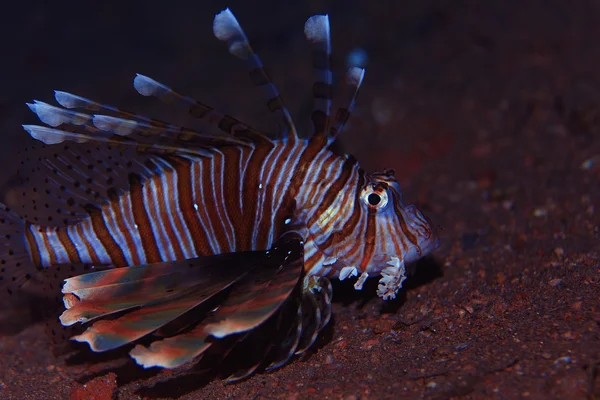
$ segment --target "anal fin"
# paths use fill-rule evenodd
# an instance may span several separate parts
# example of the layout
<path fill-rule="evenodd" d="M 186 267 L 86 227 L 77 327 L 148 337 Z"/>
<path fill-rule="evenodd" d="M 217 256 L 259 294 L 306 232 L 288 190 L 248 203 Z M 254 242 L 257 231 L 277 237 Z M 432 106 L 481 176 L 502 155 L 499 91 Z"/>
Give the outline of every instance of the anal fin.
<path fill-rule="evenodd" d="M 100 318 L 120 311 L 133 310 L 115 319 L 97 321 L 82 334 L 72 338 L 78 341 L 87 342 L 94 351 L 104 351 L 113 349 L 136 340 L 152 332 L 206 301 L 216 294 L 224 290 L 258 266 L 253 253 L 242 253 L 224 254 L 181 261 L 152 264 L 143 266 L 127 267 L 75 277 L 67 280 L 63 288 L 66 310 L 61 317 L 62 325 L 70 325 L 76 322 L 85 322 L 91 319 Z"/>
<path fill-rule="evenodd" d="M 298 234 L 287 234 L 276 243 L 272 250 L 260 253 L 264 254 L 263 264 L 234 285 L 228 295 L 216 310 L 192 329 L 184 333 L 154 342 L 147 348 L 138 344 L 131 352 L 131 356 L 140 364 L 147 368 L 154 366 L 174 368 L 194 360 L 210 347 L 211 336 L 217 339 L 249 331 L 264 323 L 276 312 L 289 297 L 300 280 L 303 269 L 303 240 Z"/>
<path fill-rule="evenodd" d="M 138 345 L 129 353 L 140 364 L 147 368 L 153 366 L 175 368 L 194 360 L 212 346 L 213 341 L 222 341 L 225 337 L 235 348 L 244 345 L 239 341 L 246 337 L 253 342 L 264 338 L 252 330 L 263 324 L 278 312 L 298 287 L 303 275 L 303 240 L 297 233 L 288 233 L 278 240 L 271 250 L 223 254 L 182 261 L 121 268 L 74 277 L 67 280 L 63 288 L 66 310 L 62 317 L 65 325 L 95 318 L 99 319 L 83 333 L 72 338 L 78 341 L 87 342 L 94 351 L 105 351 L 119 347 L 155 332 L 171 335 L 155 341 L 148 347 Z M 260 364 L 261 359 L 235 375 L 241 377 L 253 372 Z M 262 343 L 265 347 L 265 355 L 272 348 L 272 343 Z M 117 312 L 122 313 L 109 320 L 104 318 Z M 169 329 L 170 322 L 174 324 L 174 329 Z"/>
<path fill-rule="evenodd" d="M 312 276 L 308 278 L 308 286 L 303 293 L 303 324 L 301 337 L 295 352 L 296 355 L 302 354 L 311 347 L 320 331 L 326 326 L 330 319 L 331 315 L 331 304 L 332 292 L 331 285 L 328 278 Z"/>
<path fill-rule="evenodd" d="M 287 363 L 289 359 L 293 356 L 301 338 L 302 330 L 303 314 L 301 302 L 301 297 L 299 296 L 290 306 L 294 308 L 286 315 L 282 315 L 280 319 L 283 319 L 289 315 L 290 321 L 287 323 L 283 322 L 279 324 L 278 335 L 282 336 L 273 348 L 269 357 L 270 364 L 266 367 L 266 371 L 271 371 L 279 368 Z"/>

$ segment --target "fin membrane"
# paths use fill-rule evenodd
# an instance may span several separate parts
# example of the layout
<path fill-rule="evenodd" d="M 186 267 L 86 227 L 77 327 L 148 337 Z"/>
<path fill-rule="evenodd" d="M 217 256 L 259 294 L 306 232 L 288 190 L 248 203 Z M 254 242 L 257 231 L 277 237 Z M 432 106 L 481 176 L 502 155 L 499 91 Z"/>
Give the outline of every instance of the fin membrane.
<path fill-rule="evenodd" d="M 157 340 L 148 347 L 137 345 L 131 352 L 131 356 L 144 367 L 158 366 L 172 369 L 194 360 L 209 348 L 214 340 L 250 331 L 266 322 L 281 308 L 298 285 L 303 272 L 303 242 L 299 234 L 289 233 L 278 240 L 269 252 L 262 251 L 231 253 L 182 261 L 121 268 L 79 276 L 66 280 L 63 290 L 66 310 L 61 317 L 62 324 L 66 325 L 102 318 L 118 313 L 114 319 L 96 321 L 83 333 L 72 339 L 87 342 L 94 351 L 106 351 L 132 342 L 158 330 L 169 333 L 168 324 L 196 311 L 199 306 L 210 304 L 195 321 L 178 328 L 173 336 Z"/>
<path fill-rule="evenodd" d="M 330 319 L 331 313 L 332 287 L 328 279 L 324 277 L 311 276 L 308 280 L 308 286 L 303 293 L 303 326 L 301 338 L 295 352 L 296 355 L 302 354 L 311 347 L 316 339 L 319 332 L 326 326 Z"/>
<path fill-rule="evenodd" d="M 314 134 L 321 135 L 326 135 L 329 127 L 333 90 L 332 85 L 331 56 L 331 44 L 329 19 L 327 15 L 316 15 L 309 18 L 305 25 L 305 36 L 312 44 L 312 61 L 316 79 L 313 85 L 313 99 L 314 105 L 311 117 L 314 129 Z"/>
<path fill-rule="evenodd" d="M 284 365 L 295 355 L 303 354 L 314 342 L 318 334 L 325 326 L 329 320 L 331 313 L 331 287 L 327 278 L 310 276 L 304 280 L 304 289 L 297 288 L 297 293 L 289 298 L 280 308 L 276 318 L 272 318 L 262 326 L 243 335 L 235 344 L 230 356 L 223 361 L 229 371 L 226 378 L 228 383 L 235 382 L 246 378 L 263 366 L 269 372 Z"/>
<path fill-rule="evenodd" d="M 296 129 L 289 111 L 285 105 L 276 87 L 271 80 L 266 71 L 261 60 L 251 47 L 247 37 L 236 18 L 229 9 L 225 9 L 214 17 L 213 32 L 216 38 L 227 43 L 228 49 L 231 54 L 244 61 L 249 72 L 250 78 L 253 84 L 262 90 L 266 105 L 269 110 L 274 116 L 279 127 L 280 137 L 286 138 L 290 135 L 297 137 Z"/>
<path fill-rule="evenodd" d="M 126 267 L 84 275 L 68 279 L 63 287 L 63 300 L 67 309 L 60 317 L 62 324 L 66 326 L 107 316 L 121 311 L 132 310 L 131 312 L 112 320 L 102 320 L 95 323 L 82 334 L 73 338 L 78 341 L 87 342 L 94 351 L 104 351 L 116 348 L 149 334 L 224 290 L 258 266 L 256 257 L 247 253 L 233 253 L 174 262 L 168 262 L 132 267 Z"/>
<path fill-rule="evenodd" d="M 51 146 L 35 143 L 28 147 L 21 156 L 21 165 L 9 183 L 2 188 L 4 203 L 29 223 L 60 227 L 73 224 L 87 217 L 86 206 L 92 205 L 98 208 L 109 201 L 110 196 L 129 189 L 128 175 L 134 174 L 144 177 L 150 176 L 154 172 L 149 166 L 154 155 L 136 153 L 134 149 L 119 149 L 108 144 L 86 143 L 81 144 L 73 143 Z"/>
<path fill-rule="evenodd" d="M 347 71 L 346 80 L 347 87 L 351 93 L 347 106 L 338 108 L 335 114 L 333 123 L 330 128 L 330 141 L 333 141 L 341 133 L 351 114 L 354 108 L 365 73 L 364 69 L 356 67 L 352 67 Z"/>
<path fill-rule="evenodd" d="M 298 297 L 293 304 L 293 309 L 286 315 L 291 319 L 288 324 L 281 323 L 277 333 L 282 335 L 281 339 L 280 339 L 271 351 L 270 360 L 270 364 L 267 366 L 266 371 L 272 371 L 286 364 L 294 354 L 299 342 L 302 332 L 303 313 L 301 303 L 301 297 Z"/>

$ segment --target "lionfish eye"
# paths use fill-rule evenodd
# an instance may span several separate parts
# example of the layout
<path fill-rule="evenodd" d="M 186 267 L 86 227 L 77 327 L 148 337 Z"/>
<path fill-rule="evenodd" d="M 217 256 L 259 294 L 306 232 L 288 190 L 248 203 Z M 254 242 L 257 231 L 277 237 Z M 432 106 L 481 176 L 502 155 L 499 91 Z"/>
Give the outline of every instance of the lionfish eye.
<path fill-rule="evenodd" d="M 387 191 L 380 188 L 375 188 L 371 186 L 367 186 L 363 191 L 361 197 L 362 201 L 371 209 L 380 210 L 386 207 L 388 203 L 388 198 Z"/>
<path fill-rule="evenodd" d="M 370 204 L 374 206 L 378 205 L 380 203 L 381 199 L 381 198 L 378 194 L 374 193 L 370 193 L 367 199 L 369 203 Z"/>

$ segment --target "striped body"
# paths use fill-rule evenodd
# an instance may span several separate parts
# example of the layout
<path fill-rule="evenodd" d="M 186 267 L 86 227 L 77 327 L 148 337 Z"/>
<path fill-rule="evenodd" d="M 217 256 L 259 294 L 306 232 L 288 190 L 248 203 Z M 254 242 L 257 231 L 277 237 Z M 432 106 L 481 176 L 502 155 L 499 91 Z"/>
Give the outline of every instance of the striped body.
<path fill-rule="evenodd" d="M 130 175 L 130 190 L 119 195 L 113 194 L 102 208 L 89 206 L 90 217 L 74 225 L 60 228 L 29 225 L 27 236 L 32 259 L 41 267 L 70 263 L 86 263 L 100 265 L 128 266 L 185 259 L 229 252 L 267 249 L 288 225 L 307 225 L 305 271 L 309 274 L 326 274 L 332 270 L 322 263 L 329 257 L 319 250 L 317 244 L 325 242 L 344 225 L 332 220 L 332 210 L 340 207 L 340 201 L 351 212 L 357 199 L 357 188 L 363 175 L 354 159 L 335 155 L 324 147 L 318 148 L 304 140 L 277 140 L 250 146 L 232 146 L 213 149 L 211 157 L 174 156 L 153 158 L 154 167 L 147 180 L 135 175 Z M 350 225 L 358 225 L 351 217 Z M 318 223 L 318 229 L 310 227 Z M 319 234 L 315 238 L 309 232 Z"/>

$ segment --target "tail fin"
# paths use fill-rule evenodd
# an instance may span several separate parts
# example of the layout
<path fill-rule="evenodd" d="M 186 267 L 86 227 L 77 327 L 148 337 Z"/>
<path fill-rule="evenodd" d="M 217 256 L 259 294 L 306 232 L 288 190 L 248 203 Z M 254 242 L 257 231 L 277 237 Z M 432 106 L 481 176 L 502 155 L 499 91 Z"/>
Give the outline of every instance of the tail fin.
<path fill-rule="evenodd" d="M 0 203 L 0 292 L 3 295 L 11 295 L 19 291 L 22 286 L 34 277 L 37 270 L 30 257 L 25 236 L 25 221 L 3 204 Z"/>

